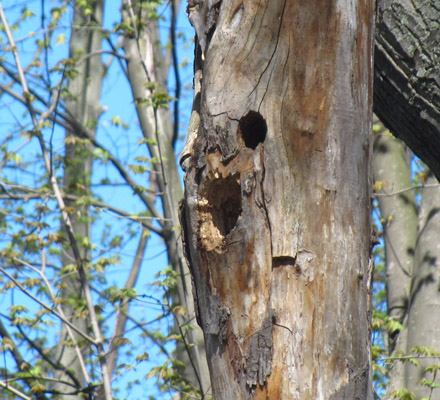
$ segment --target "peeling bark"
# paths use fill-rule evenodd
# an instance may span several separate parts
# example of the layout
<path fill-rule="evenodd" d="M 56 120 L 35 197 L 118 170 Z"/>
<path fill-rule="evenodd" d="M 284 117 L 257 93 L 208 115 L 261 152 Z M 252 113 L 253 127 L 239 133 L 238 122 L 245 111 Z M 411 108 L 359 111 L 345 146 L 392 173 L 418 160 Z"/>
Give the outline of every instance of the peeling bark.
<path fill-rule="evenodd" d="M 330 2 L 298 1 L 271 2 L 266 0 L 257 4 L 250 1 L 208 1 L 190 5 L 190 18 L 196 29 L 198 41 L 195 64 L 195 98 L 188 139 L 181 160 L 185 174 L 185 198 L 181 211 L 186 253 L 192 273 L 198 320 L 204 332 L 214 398 L 219 399 L 288 399 L 368 398 L 370 385 L 369 362 L 369 300 L 371 277 L 369 265 L 370 211 L 370 139 L 372 96 L 372 75 L 373 3 L 369 1 Z"/>
<path fill-rule="evenodd" d="M 266 379 L 271 374 L 272 350 L 273 343 L 272 340 L 272 326 L 275 315 L 273 310 L 269 310 L 269 314 L 263 322 L 261 329 L 256 332 L 252 337 L 246 358 L 246 383 L 250 389 L 256 387 L 258 382 L 259 386 L 264 386 Z"/>

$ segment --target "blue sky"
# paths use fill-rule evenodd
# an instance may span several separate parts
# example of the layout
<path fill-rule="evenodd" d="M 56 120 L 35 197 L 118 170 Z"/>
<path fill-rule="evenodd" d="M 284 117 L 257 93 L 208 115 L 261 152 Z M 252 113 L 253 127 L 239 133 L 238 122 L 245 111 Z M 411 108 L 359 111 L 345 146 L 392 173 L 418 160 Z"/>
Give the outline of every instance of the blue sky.
<path fill-rule="evenodd" d="M 129 88 L 126 79 L 117 62 L 113 62 L 106 78 L 103 89 L 102 103 L 107 109 L 100 119 L 97 137 L 107 146 L 116 151 L 122 160 L 131 160 L 142 151 L 135 145 L 139 137 L 139 128 Z M 190 61 L 180 71 L 182 83 L 185 87 L 181 100 L 180 123 L 179 130 L 181 137 L 177 148 L 179 152 L 183 143 L 192 103 L 191 83 L 192 84 L 193 31 L 184 12 L 186 4 L 181 4 L 178 22 L 179 40 L 178 52 L 180 61 Z M 165 249 L 160 238 L 153 235 L 149 243 L 143 263 L 141 276 L 138 282 L 137 290 L 139 294 L 160 298 L 161 292 L 153 289 L 149 284 L 155 279 L 155 274 L 167 265 Z M 139 379 L 143 382 L 131 392 L 121 393 L 132 399 L 143 399 L 150 394 L 156 398 L 171 398 L 170 394 L 159 395 L 155 388 L 154 378 L 145 383 L 143 377 L 151 367 L 164 360 L 147 341 L 138 345 L 150 353 L 150 362 L 142 364 L 138 369 L 127 373 L 118 378 L 120 383 L 135 378 Z M 24 6 L 33 11 L 37 15 L 21 25 L 20 30 L 13 32 L 16 39 L 25 37 L 32 31 L 38 31 L 42 2 L 38 0 L 18 1 L 1 1 L 11 23 L 17 18 Z M 144 211 L 142 204 L 134 198 L 130 190 L 120 186 L 104 186 L 95 188 L 95 193 L 100 194 L 113 205 L 131 213 Z M 105 274 L 108 281 L 118 286 L 123 286 L 132 262 L 138 240 L 130 240 L 120 253 L 121 264 L 113 267 Z M 0 142 L 20 117 L 24 111 L 22 107 L 3 96 L 0 100 Z M 66 15 L 64 23 L 67 29 L 61 29 L 53 36 L 52 45 L 53 53 L 49 59 L 49 64 L 53 64 L 68 54 L 68 29 L 70 15 Z M 149 297 L 140 299 L 133 304 L 133 312 L 146 320 L 154 319 L 161 310 Z M 105 27 L 111 30 L 120 20 L 120 1 L 108 1 L 105 14 Z M 35 177 L 19 169 L 14 170 L 8 169 L 0 173 L 9 178 L 16 178 L 23 184 L 32 186 L 35 182 Z M 114 169 L 108 165 L 96 163 L 93 181 L 98 182 L 103 178 L 118 179 Z M 13 303 L 24 302 L 31 312 L 35 307 L 22 294 L 11 297 L 2 295 L 0 299 L 0 309 L 6 310 Z M 35 49 L 34 38 L 21 41 L 18 44 L 23 63 L 31 57 Z M 23 147 L 19 153 L 24 161 L 33 159 L 40 153 L 36 140 Z M 54 149 L 58 152 L 62 153 L 64 133 L 62 129 L 56 128 L 54 132 Z M 123 121 L 130 126 L 127 130 L 115 126 L 110 122 L 114 116 L 120 116 Z M 112 232 L 127 228 L 123 222 L 119 223 L 116 217 L 110 220 Z M 97 225 L 93 231 L 95 242 L 101 236 L 104 226 Z M 167 38 L 169 22 L 164 21 L 161 34 L 163 41 Z M 10 143 L 11 149 L 19 146 L 24 142 L 23 138 L 17 137 Z M 67 36 L 64 44 L 56 42 L 61 33 Z M 57 4 L 47 0 L 45 6 L 48 11 Z M 173 74 L 170 74 L 169 87 L 173 95 Z M 171 321 L 164 321 L 160 327 L 165 331 Z M 26 167 L 41 175 L 36 165 Z M 164 17 L 168 10 L 164 5 Z M 111 326 L 112 320 L 107 323 Z M 118 385 L 123 388 L 124 384 Z"/>

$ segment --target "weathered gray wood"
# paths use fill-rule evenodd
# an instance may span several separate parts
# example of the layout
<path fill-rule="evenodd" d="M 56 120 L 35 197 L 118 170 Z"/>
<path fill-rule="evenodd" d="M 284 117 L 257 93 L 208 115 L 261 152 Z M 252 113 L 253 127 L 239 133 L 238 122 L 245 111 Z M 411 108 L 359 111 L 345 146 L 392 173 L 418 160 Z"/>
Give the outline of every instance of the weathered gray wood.
<path fill-rule="evenodd" d="M 181 161 L 185 170 L 185 199 L 182 209 L 186 251 L 193 278 L 199 322 L 204 331 L 214 398 L 219 399 L 349 399 L 369 399 L 370 376 L 369 293 L 370 181 L 369 177 L 372 88 L 373 1 L 320 2 L 287 0 L 283 2 L 266 1 L 190 2 L 189 13 L 199 38 L 195 64 L 196 89 L 200 81 L 200 93 L 196 94 L 189 138 Z"/>

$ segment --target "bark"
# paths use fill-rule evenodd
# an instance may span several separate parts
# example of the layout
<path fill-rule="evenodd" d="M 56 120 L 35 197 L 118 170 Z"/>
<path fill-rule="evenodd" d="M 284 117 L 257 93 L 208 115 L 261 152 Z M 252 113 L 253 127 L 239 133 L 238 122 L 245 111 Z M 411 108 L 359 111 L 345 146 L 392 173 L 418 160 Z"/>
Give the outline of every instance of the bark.
<path fill-rule="evenodd" d="M 282 1 L 189 2 L 189 14 L 197 34 L 195 77 L 196 94 L 187 143 L 181 161 L 185 170 L 185 199 L 182 209 L 186 248 L 194 283 L 198 320 L 204 331 L 214 399 L 315 399 L 370 399 L 370 322 L 369 295 L 371 279 L 369 264 L 370 214 L 370 145 L 372 86 L 373 3 L 369 1 L 347 1 L 342 3 Z"/>
<path fill-rule="evenodd" d="M 414 190 L 400 192 L 412 186 L 411 176 L 407 154 L 404 144 L 392 136 L 389 131 L 382 129 L 374 138 L 373 164 L 374 178 L 375 182 L 382 181 L 383 189 L 377 195 L 382 220 L 385 246 L 386 278 L 388 316 L 406 325 L 410 290 L 413 273 L 415 248 L 416 244 L 418 211 Z M 391 366 L 387 388 L 387 393 L 391 393 L 395 390 L 405 387 L 404 373 L 405 365 L 401 362 L 396 360 Z M 389 335 L 388 346 L 390 354 L 406 354 L 406 346 L 407 330 L 405 329 L 401 332 L 394 332 Z"/>
<path fill-rule="evenodd" d="M 438 316 L 440 312 L 440 296 L 439 291 L 440 279 L 440 187 L 424 188 L 419 217 L 419 230 L 415 258 L 415 271 L 411 289 L 411 295 L 408 322 L 408 339 L 407 350 L 409 353 L 414 346 L 428 346 L 440 352 L 440 319 L 432 316 Z M 416 367 L 410 364 L 406 364 L 406 373 L 405 378 L 408 389 L 414 392 L 418 399 L 429 395 L 431 400 L 440 400 L 440 389 L 434 389 L 431 393 L 431 389 L 417 383 L 423 378 L 433 381 L 436 375 L 423 371 L 427 366 L 439 363 L 439 357 L 419 359 L 420 366 Z M 439 182 L 432 176 L 427 180 L 427 184 L 434 184 Z"/>
<path fill-rule="evenodd" d="M 440 9 L 436 0 L 411 1 L 401 0 L 379 0 L 378 5 L 378 14 L 376 34 L 374 96 L 374 110 L 387 127 L 410 147 L 412 151 L 428 165 L 439 180 L 440 178 L 440 24 Z"/>
<path fill-rule="evenodd" d="M 72 96 L 66 102 L 66 110 L 83 126 L 88 126 L 94 135 L 99 116 L 102 112 L 100 101 L 102 82 L 104 70 L 100 56 L 93 56 L 75 66 L 79 76 L 68 81 L 68 90 Z M 65 147 L 65 159 L 64 180 L 65 192 L 82 196 L 86 194 L 90 183 L 90 178 L 92 171 L 92 157 L 86 153 L 91 149 L 86 146 L 68 142 Z M 78 380 L 73 382 L 69 375 L 62 371 L 55 371 L 55 377 L 63 381 L 80 384 L 80 388 L 88 383 L 75 348 L 65 344 L 72 340 L 64 323 L 61 328 L 60 339 L 57 350 L 56 360 L 67 369 L 71 371 Z M 88 323 L 84 315 L 78 317 L 80 298 L 84 298 L 84 284 L 78 276 L 71 276 L 63 279 L 64 286 L 61 291 L 62 298 L 69 299 L 63 306 L 64 313 L 81 331 L 87 332 Z M 72 28 L 69 51 L 69 57 L 79 59 L 86 54 L 101 50 L 102 34 L 96 29 Z M 79 245 L 83 238 L 90 238 L 90 225 L 88 207 L 77 207 L 74 201 L 66 199 L 66 206 L 75 208 L 76 212 L 71 214 L 73 229 Z M 103 15 L 104 1 L 100 0 L 93 3 L 93 18 L 84 16 L 82 8 L 76 3 L 74 13 L 73 26 L 92 25 L 96 22 L 101 26 Z M 64 266 L 75 263 L 75 259 L 71 250 L 66 250 L 63 254 L 62 260 Z M 72 392 L 72 386 L 59 383 L 55 385 L 56 389 L 62 393 Z M 87 248 L 80 245 L 82 260 L 89 260 L 89 252 Z M 81 137 L 80 133 L 73 130 L 66 130 L 66 137 Z M 82 399 L 82 396 L 74 396 L 66 395 L 67 399 Z M 75 340 L 79 339 L 78 335 L 74 334 Z"/>

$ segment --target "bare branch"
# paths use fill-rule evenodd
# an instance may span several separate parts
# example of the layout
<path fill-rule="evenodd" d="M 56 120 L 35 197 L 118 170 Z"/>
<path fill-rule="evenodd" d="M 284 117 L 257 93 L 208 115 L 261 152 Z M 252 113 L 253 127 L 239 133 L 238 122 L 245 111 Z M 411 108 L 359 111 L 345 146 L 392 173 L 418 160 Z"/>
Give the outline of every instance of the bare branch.
<path fill-rule="evenodd" d="M 50 198 L 54 198 L 54 195 L 46 192 L 42 193 L 37 190 L 29 188 L 19 185 L 15 185 L 8 182 L 4 182 L 0 180 L 0 186 L 2 186 L 7 194 L 5 195 L 0 195 L 0 199 L 11 199 L 27 201 L 31 199 Z M 139 223 L 147 229 L 161 236 L 163 235 L 163 229 L 158 228 L 147 221 L 150 220 L 155 220 L 155 217 L 143 216 L 138 216 L 132 215 L 118 208 L 103 202 L 97 201 L 91 197 L 91 206 L 97 207 L 103 210 L 109 210 L 122 217 Z M 5 189 L 5 186 L 20 190 L 28 194 L 21 194 L 11 193 Z M 63 198 L 70 200 L 78 200 L 80 196 L 69 194 L 63 194 Z M 160 217 L 160 221 L 165 220 Z"/>
<path fill-rule="evenodd" d="M 81 385 L 76 376 L 68 369 L 58 363 L 55 363 L 39 345 L 27 335 L 25 331 L 18 324 L 17 328 L 22 336 L 31 347 L 36 350 L 43 360 L 44 360 L 55 369 L 64 371 L 72 380 L 77 387 L 81 386 Z M 71 384 L 67 382 L 66 384 Z"/>
<path fill-rule="evenodd" d="M 122 300 L 120 304 L 117 312 L 113 336 L 110 342 L 110 346 L 108 362 L 110 376 L 112 375 L 115 366 L 119 351 L 113 346 L 115 338 L 118 338 L 123 336 L 127 320 L 127 315 L 120 311 L 130 303 L 126 300 Z M 124 287 L 127 288 L 133 288 L 138 278 L 148 238 L 147 231 L 143 228 L 132 267 Z"/>
<path fill-rule="evenodd" d="M 92 57 L 103 54 L 109 54 L 115 57 L 126 59 L 126 58 L 124 55 L 120 54 L 115 51 L 105 50 L 100 50 L 96 51 L 88 53 L 78 60 L 78 64 L 79 64 Z"/>
<path fill-rule="evenodd" d="M 99 26 L 89 25 L 83 26 L 85 25 L 60 25 L 62 24 L 38 30 L 34 32 L 30 35 L 26 35 L 22 37 L 15 39 L 15 43 L 19 43 L 39 35 L 44 35 L 48 33 L 51 33 L 57 30 L 70 29 L 89 31 L 99 31 L 107 35 L 116 33 L 112 31 Z"/>
<path fill-rule="evenodd" d="M 177 0 L 171 0 L 171 22 L 170 33 L 172 46 L 173 66 L 176 87 L 175 90 L 175 96 L 173 113 L 174 117 L 174 124 L 173 128 L 172 145 L 174 149 L 178 137 L 179 123 L 179 102 L 181 94 L 181 83 L 180 76 L 177 53 L 176 26 L 177 15 L 180 2 Z"/>
<path fill-rule="evenodd" d="M 138 42 L 139 40 L 139 33 L 137 27 L 136 21 L 131 0 L 127 0 L 129 15 L 130 13 L 130 19 L 131 17 L 132 21 L 134 32 L 135 37 Z"/>
<path fill-rule="evenodd" d="M 417 185 L 402 189 L 394 192 L 386 193 L 373 193 L 372 197 L 388 197 L 393 196 L 407 192 L 413 190 L 422 189 L 435 188 L 440 186 L 440 184 L 427 184 L 425 185 Z"/>
<path fill-rule="evenodd" d="M 50 114 L 49 119 L 53 122 L 58 124 L 66 129 L 71 129 L 83 135 L 97 148 L 102 150 L 108 154 L 109 159 L 124 180 L 135 190 L 138 185 L 136 183 L 131 177 L 124 167 L 119 161 L 107 148 L 96 140 L 87 128 L 83 127 L 73 116 L 57 111 L 57 115 L 65 121 L 63 121 Z M 155 206 L 153 200 L 147 195 L 143 193 L 138 193 L 139 197 L 156 219 L 162 224 L 163 218 Z M 4 84 L 0 84 L 0 88 L 13 97 L 25 105 L 28 105 L 25 97 L 21 96 Z M 33 110 L 38 114 L 43 114 L 43 112 L 36 109 Z M 33 91 L 31 95 L 34 95 Z"/>
<path fill-rule="evenodd" d="M 9 333 L 3 323 L 1 319 L 0 320 L 0 335 L 4 338 L 8 338 L 12 346 L 11 345 L 10 350 L 13 356 L 19 370 L 22 371 L 28 370 L 30 366 L 30 364 L 24 360 L 24 359 L 17 347 L 14 341 L 11 337 Z"/>
<path fill-rule="evenodd" d="M 51 314 L 55 315 L 58 319 L 64 323 L 81 336 L 92 344 L 96 345 L 96 341 L 80 330 L 63 317 L 51 307 L 46 304 L 36 297 L 26 289 L 23 286 L 20 282 L 7 272 L 4 268 L 0 266 L 0 271 L 5 275 L 25 294 L 45 309 L 49 311 Z"/>
<path fill-rule="evenodd" d="M 2 22 L 4 26 L 5 31 L 13 53 L 17 68 L 20 79 L 23 89 L 25 96 L 29 93 L 24 73 L 17 50 L 10 28 L 5 16 L 2 5 L 0 2 L 0 17 Z"/>
<path fill-rule="evenodd" d="M 32 400 L 32 398 L 28 396 L 11 386 L 9 386 L 7 382 L 1 381 L 0 382 L 0 386 L 7 390 L 16 395 L 20 398 L 26 400 Z"/>
<path fill-rule="evenodd" d="M 58 305 L 56 307 L 60 316 L 67 320 L 66 316 L 61 305 L 62 304 L 57 304 L 56 297 L 54 293 L 51 285 L 44 273 L 38 269 L 29 264 L 24 261 L 20 260 L 16 258 L 12 258 L 17 262 L 22 264 L 26 266 L 38 274 L 44 282 L 49 291 L 50 297 L 53 303 Z M 90 379 L 85 363 L 83 356 L 73 333 L 72 329 L 67 325 L 66 328 L 71 341 L 74 345 L 75 351 L 79 361 L 85 379 L 88 385 L 90 383 Z M 42 264 L 44 269 L 44 259 Z M 42 254 L 44 257 L 44 250 Z"/>

